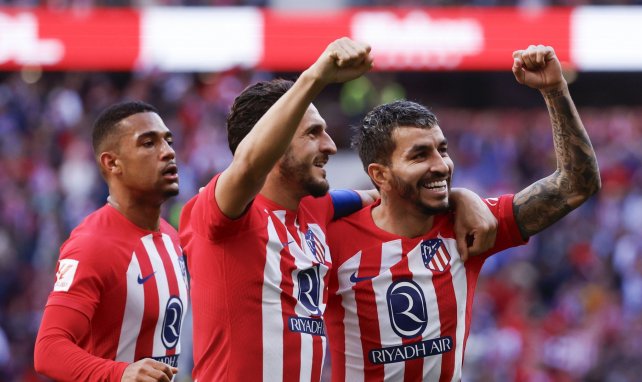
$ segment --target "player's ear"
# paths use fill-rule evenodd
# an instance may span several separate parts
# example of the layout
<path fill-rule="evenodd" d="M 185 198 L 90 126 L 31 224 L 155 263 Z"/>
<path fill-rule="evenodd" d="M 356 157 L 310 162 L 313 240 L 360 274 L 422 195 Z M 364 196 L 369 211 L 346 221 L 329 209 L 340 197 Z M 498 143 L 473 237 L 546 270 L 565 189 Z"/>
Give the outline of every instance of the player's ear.
<path fill-rule="evenodd" d="M 390 174 L 388 166 L 377 163 L 372 163 L 368 165 L 367 172 L 373 183 L 381 190 L 388 190 L 390 181 Z"/>
<path fill-rule="evenodd" d="M 116 153 L 110 151 L 106 151 L 101 153 L 99 157 L 99 163 L 102 170 L 105 174 L 112 175 L 121 174 L 122 170 L 120 161 Z"/>

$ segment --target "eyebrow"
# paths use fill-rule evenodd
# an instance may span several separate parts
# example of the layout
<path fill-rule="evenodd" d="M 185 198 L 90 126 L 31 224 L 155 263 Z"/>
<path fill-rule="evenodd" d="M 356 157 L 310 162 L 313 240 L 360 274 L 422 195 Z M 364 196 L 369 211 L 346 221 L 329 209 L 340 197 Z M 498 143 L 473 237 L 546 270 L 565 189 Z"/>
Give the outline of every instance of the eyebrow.
<path fill-rule="evenodd" d="M 408 153 L 412 153 L 427 150 L 429 146 L 425 144 L 414 144 L 408 151 Z M 437 144 L 437 148 L 438 147 L 444 146 L 448 144 L 448 140 L 445 138 Z"/>
<path fill-rule="evenodd" d="M 314 123 L 306 128 L 305 131 L 306 134 L 318 129 L 327 130 L 327 128 L 324 124 L 318 123 Z"/>
<path fill-rule="evenodd" d="M 160 135 L 165 138 L 173 138 L 173 134 L 169 131 L 168 131 L 163 134 L 160 133 L 156 131 L 148 131 L 143 133 L 138 136 L 137 140 L 139 140 L 150 137 L 154 137 L 158 135 Z"/>

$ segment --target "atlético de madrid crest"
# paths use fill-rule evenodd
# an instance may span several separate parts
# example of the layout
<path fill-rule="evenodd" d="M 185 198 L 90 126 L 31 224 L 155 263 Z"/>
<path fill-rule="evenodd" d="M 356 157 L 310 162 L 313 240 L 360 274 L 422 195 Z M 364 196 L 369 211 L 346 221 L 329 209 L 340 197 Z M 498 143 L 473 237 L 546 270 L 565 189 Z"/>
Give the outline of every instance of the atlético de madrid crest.
<path fill-rule="evenodd" d="M 436 239 L 429 239 L 424 241 L 420 244 L 422 257 L 425 267 L 433 271 L 442 272 L 447 269 L 450 263 L 451 257 L 442 240 L 438 238 Z"/>
<path fill-rule="evenodd" d="M 312 254 L 315 258 L 320 264 L 325 264 L 325 247 L 321 241 L 311 228 L 309 228 L 305 234 L 305 240 Z"/>

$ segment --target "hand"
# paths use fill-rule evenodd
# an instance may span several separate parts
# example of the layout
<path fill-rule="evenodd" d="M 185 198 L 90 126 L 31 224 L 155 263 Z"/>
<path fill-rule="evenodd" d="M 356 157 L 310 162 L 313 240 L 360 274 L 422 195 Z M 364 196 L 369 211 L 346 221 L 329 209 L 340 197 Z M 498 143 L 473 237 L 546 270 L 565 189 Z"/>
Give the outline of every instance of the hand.
<path fill-rule="evenodd" d="M 488 207 L 481 198 L 471 191 L 457 188 L 451 194 L 451 200 L 455 205 L 455 221 L 454 230 L 458 251 L 462 260 L 465 261 L 471 256 L 479 255 L 494 247 L 497 232 L 498 224 L 497 220 Z"/>
<path fill-rule="evenodd" d="M 347 37 L 343 37 L 331 43 L 317 60 L 308 70 L 319 80 L 324 84 L 345 82 L 356 78 L 365 73 L 373 67 L 373 59 L 370 54 L 371 49 L 369 45 L 353 41 Z"/>
<path fill-rule="evenodd" d="M 177 368 L 152 359 L 146 358 L 133 363 L 127 366 L 120 381 L 123 382 L 154 382 L 159 381 L 166 382 L 170 382 L 175 374 L 179 371 Z"/>
<path fill-rule="evenodd" d="M 561 85 L 567 85 L 562 73 L 561 65 L 552 47 L 540 45 L 531 45 L 525 50 L 518 50 L 513 53 L 514 62 L 512 69 L 514 75 L 518 83 L 540 90 L 545 90 L 555 88 Z"/>

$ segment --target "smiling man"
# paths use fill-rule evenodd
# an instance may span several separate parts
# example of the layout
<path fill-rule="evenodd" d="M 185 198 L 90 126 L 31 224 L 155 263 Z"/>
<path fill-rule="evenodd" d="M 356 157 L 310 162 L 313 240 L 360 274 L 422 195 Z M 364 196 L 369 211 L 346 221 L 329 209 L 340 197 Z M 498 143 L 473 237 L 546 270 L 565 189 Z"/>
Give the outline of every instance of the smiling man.
<path fill-rule="evenodd" d="M 558 60 L 552 48 L 532 45 L 526 50 L 514 52 L 513 72 L 518 82 L 540 90 L 547 104 L 552 124 L 557 168 L 553 174 L 532 184 L 516 194 L 486 199 L 487 204 L 499 222 L 496 244 L 490 250 L 464 262 L 455 242 L 453 228 L 454 214 L 448 209 L 448 198 L 455 164 L 448 154 L 448 144 L 435 116 L 425 107 L 409 101 L 399 101 L 377 107 L 366 115 L 353 140 L 365 169 L 381 194 L 380 200 L 356 213 L 331 224 L 328 229 L 328 242 L 334 261 L 330 281 L 326 320 L 330 340 L 333 381 L 460 381 L 466 341 L 469 331 L 475 285 L 482 266 L 489 256 L 504 249 L 525 243 L 528 238 L 549 226 L 580 205 L 600 188 L 600 178 L 595 154 L 572 100 Z"/>
<path fill-rule="evenodd" d="M 188 307 L 188 293 L 186 273 L 177 233 L 167 222 L 160 218 L 161 206 L 167 199 L 178 194 L 178 176 L 172 135 L 153 106 L 140 102 L 127 102 L 111 106 L 98 117 L 93 127 L 93 146 L 96 160 L 109 188 L 107 204 L 91 214 L 75 229 L 61 248 L 55 285 L 48 299 L 35 347 L 34 360 L 36 371 L 58 381 L 170 381 L 177 371 L 176 367 L 181 348 L 179 339 L 183 320 Z"/>

